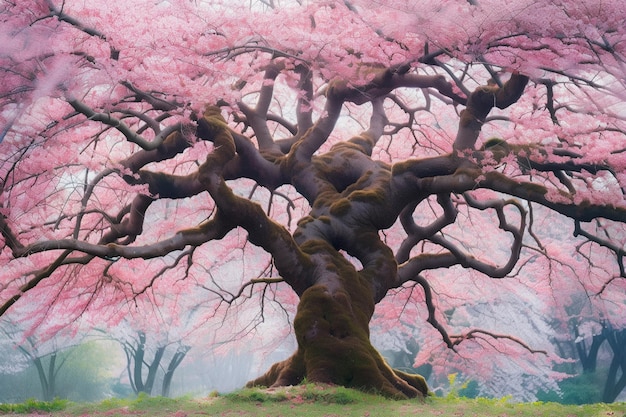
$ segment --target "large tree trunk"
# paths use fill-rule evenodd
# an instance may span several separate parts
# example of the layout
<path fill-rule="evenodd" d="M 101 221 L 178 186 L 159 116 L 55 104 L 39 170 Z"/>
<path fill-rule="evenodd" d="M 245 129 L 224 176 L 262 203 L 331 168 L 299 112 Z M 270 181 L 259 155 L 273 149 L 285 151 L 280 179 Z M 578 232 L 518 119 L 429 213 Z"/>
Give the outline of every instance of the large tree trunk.
<path fill-rule="evenodd" d="M 375 392 L 394 398 L 421 397 L 427 395 L 428 391 L 427 385 L 423 377 L 393 370 L 387 364 L 383 358 L 371 344 L 369 338 L 369 323 L 374 310 L 373 294 L 369 282 L 353 269 L 351 271 L 345 270 L 333 275 L 339 278 L 323 283 L 319 283 L 309 288 L 302 294 L 294 324 L 298 345 L 296 353 L 285 361 L 274 364 L 266 374 L 248 383 L 247 386 L 280 386 L 297 385 L 303 381 L 333 384 Z"/>

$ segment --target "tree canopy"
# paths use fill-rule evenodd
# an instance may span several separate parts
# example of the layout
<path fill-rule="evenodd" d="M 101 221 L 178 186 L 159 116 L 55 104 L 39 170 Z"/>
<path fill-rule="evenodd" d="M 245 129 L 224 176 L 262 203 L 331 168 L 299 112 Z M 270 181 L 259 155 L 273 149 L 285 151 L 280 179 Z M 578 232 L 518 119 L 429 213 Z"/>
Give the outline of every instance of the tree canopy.
<path fill-rule="evenodd" d="M 621 328 L 625 326 L 626 155 L 625 12 L 621 1 L 420 1 L 206 1 L 39 0 L 28 2 L 3 1 L 0 55 L 0 225 L 1 237 L 0 314 L 23 315 L 36 327 L 55 316 L 50 332 L 88 311 L 115 324 L 125 313 L 119 304 L 143 299 L 174 310 L 202 305 L 231 306 L 257 293 L 260 306 L 269 298 L 298 304 L 294 320 L 298 351 L 250 384 L 279 385 L 308 380 L 374 389 L 391 396 L 423 396 L 428 390 L 423 379 L 390 368 L 369 342 L 369 324 L 379 303 L 382 316 L 390 320 L 414 310 L 414 326 L 426 324 L 431 332 L 415 361 L 438 361 L 429 355 L 441 346 L 456 352 L 506 346 L 540 356 L 544 351 L 529 344 L 511 328 L 506 333 L 454 323 L 451 312 L 494 301 L 502 289 L 530 310 L 539 299 L 558 309 L 583 293 L 592 301 L 594 313 Z"/>

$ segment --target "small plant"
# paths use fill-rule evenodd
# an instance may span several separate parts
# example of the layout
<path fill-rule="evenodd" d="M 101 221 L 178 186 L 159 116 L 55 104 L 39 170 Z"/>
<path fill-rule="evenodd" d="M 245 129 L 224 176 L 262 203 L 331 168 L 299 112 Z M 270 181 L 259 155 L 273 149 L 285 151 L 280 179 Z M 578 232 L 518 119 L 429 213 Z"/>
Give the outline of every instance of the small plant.
<path fill-rule="evenodd" d="M 450 389 L 447 395 L 447 397 L 452 398 L 458 398 L 460 397 L 459 392 L 461 389 L 465 388 L 467 383 L 466 383 L 459 385 L 457 381 L 457 379 L 458 373 L 453 373 L 448 375 L 448 380 Z"/>

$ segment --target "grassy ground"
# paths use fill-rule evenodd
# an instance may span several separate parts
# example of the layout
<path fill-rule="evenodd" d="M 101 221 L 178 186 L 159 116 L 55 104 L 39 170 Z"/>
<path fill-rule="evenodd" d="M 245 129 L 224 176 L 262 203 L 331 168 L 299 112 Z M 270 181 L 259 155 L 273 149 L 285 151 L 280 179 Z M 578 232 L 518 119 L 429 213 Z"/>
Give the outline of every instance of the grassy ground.
<path fill-rule="evenodd" d="M 174 399 L 141 397 L 131 400 L 110 399 L 96 404 L 77 404 L 60 401 L 45 403 L 33 401 L 15 405 L 0 404 L 0 415 L 5 416 L 95 417 L 136 416 L 175 417 L 204 417 L 208 416 L 231 417 L 291 416 L 312 417 L 383 417 L 391 416 L 404 417 L 412 416 L 431 417 L 451 416 L 510 417 L 514 416 L 585 417 L 626 417 L 626 404 L 598 404 L 583 406 L 567 406 L 551 403 L 514 403 L 504 400 L 449 398 L 429 398 L 424 401 L 394 401 L 348 389 L 315 385 L 307 385 L 280 390 L 244 390 L 224 396 L 212 396 L 200 399 L 182 398 Z"/>

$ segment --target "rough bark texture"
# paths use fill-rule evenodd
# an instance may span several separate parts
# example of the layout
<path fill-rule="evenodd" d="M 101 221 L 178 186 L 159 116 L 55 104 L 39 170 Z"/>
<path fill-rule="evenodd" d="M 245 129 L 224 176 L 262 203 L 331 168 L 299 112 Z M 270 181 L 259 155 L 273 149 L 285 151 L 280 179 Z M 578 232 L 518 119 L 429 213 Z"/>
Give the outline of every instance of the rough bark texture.
<path fill-rule="evenodd" d="M 359 275 L 349 263 L 345 262 L 337 271 L 336 280 L 327 284 L 317 284 L 306 290 L 301 298 L 294 324 L 298 345 L 296 353 L 285 361 L 276 364 L 264 375 L 248 383 L 248 386 L 280 386 L 297 385 L 305 379 L 312 382 L 328 383 L 377 392 L 389 397 L 398 398 L 422 397 L 428 394 L 427 384 L 423 377 L 402 372 L 391 369 L 369 340 L 369 321 L 374 311 L 373 292 L 368 281 Z"/>

